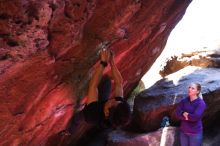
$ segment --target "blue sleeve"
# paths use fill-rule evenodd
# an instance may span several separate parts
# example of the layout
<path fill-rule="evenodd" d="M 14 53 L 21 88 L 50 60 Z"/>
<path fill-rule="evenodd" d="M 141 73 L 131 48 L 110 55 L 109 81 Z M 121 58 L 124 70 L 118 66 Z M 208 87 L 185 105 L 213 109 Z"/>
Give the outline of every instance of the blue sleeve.
<path fill-rule="evenodd" d="M 198 105 L 193 113 L 189 113 L 188 116 L 188 120 L 191 121 L 196 121 L 201 120 L 202 116 L 203 113 L 206 107 L 205 103 L 204 102 L 203 100 L 202 103 L 201 101 L 199 105 Z"/>
<path fill-rule="evenodd" d="M 178 104 L 176 110 L 176 117 L 180 120 L 185 120 L 184 116 L 183 115 L 183 111 L 184 113 L 183 108 L 183 100 L 179 103 Z"/>

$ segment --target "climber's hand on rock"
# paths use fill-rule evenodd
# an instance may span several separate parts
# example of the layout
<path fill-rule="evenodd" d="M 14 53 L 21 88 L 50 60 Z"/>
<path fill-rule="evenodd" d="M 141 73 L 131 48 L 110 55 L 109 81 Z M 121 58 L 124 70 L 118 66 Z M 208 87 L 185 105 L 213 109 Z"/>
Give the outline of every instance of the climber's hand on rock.
<path fill-rule="evenodd" d="M 109 50 L 108 50 L 105 48 L 103 48 L 100 53 L 100 55 L 101 61 L 109 63 L 107 62 L 109 62 L 110 54 Z"/>

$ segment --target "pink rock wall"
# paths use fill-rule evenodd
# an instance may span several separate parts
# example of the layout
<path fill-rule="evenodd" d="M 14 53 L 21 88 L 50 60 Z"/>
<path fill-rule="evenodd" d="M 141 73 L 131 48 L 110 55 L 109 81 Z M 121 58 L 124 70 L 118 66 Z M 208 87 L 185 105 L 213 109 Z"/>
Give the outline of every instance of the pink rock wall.
<path fill-rule="evenodd" d="M 11 145 L 44 145 L 49 136 L 65 128 L 66 125 L 77 107 L 79 101 L 86 93 L 88 81 L 91 73 L 91 69 L 98 59 L 98 45 L 105 41 L 109 42 L 115 54 L 117 65 L 124 79 L 124 83 L 125 95 L 128 95 L 137 84 L 140 79 L 151 66 L 162 51 L 170 32 L 182 17 L 191 0 L 156 0 L 152 1 L 148 0 L 46 0 L 42 1 L 34 0 L 21 0 L 17 1 L 7 0 L 1 0 L 0 3 L 0 136 L 0 145 L 6 146 Z"/>

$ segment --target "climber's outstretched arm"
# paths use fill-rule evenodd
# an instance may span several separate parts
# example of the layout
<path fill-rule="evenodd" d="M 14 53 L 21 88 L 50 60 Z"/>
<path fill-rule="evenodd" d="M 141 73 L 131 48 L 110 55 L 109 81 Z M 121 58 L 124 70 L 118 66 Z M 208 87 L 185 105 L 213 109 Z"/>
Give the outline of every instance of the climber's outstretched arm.
<path fill-rule="evenodd" d="M 120 72 L 119 71 L 116 65 L 114 60 L 114 56 L 112 52 L 111 54 L 110 60 L 111 72 L 112 70 L 112 75 L 114 82 L 114 88 L 115 86 L 114 93 L 114 97 L 123 97 L 123 79 Z"/>
<path fill-rule="evenodd" d="M 103 64 L 99 64 L 95 71 L 94 72 L 89 83 L 88 94 L 88 99 L 87 104 L 89 104 L 90 103 L 98 100 L 98 86 L 103 74 L 104 68 L 105 68 Z M 100 61 L 108 63 L 110 54 L 106 49 L 102 49 L 104 50 L 101 50 L 100 55 Z"/>

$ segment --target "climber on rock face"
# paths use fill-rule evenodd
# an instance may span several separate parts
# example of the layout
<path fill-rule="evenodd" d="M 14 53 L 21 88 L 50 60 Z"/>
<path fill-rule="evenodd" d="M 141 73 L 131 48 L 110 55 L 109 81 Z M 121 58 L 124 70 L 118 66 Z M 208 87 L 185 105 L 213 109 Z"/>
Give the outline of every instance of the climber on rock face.
<path fill-rule="evenodd" d="M 113 55 L 110 51 L 106 49 L 102 49 L 100 53 L 100 63 L 98 67 L 96 69 L 89 83 L 88 95 L 88 99 L 87 104 L 83 110 L 84 115 L 87 122 L 101 126 L 108 127 L 118 127 L 126 125 L 129 122 L 131 113 L 129 104 L 123 99 L 123 80 L 121 75 L 115 64 Z M 108 64 L 110 64 L 112 75 L 112 77 L 114 81 L 114 98 L 110 98 L 111 90 L 111 80 L 109 76 L 105 74 L 103 77 L 103 72 L 105 68 Z"/>
<path fill-rule="evenodd" d="M 77 129 L 79 129 L 80 125 L 83 121 L 88 124 L 91 124 L 102 129 L 103 128 L 116 128 L 125 126 L 129 123 L 131 115 L 131 111 L 129 105 L 123 97 L 123 80 L 121 74 L 115 64 L 114 59 L 113 53 L 107 49 L 102 49 L 100 52 L 100 58 L 98 66 L 94 71 L 90 80 L 89 85 L 87 96 L 86 104 L 84 108 L 80 112 L 76 113 L 72 119 L 69 123 L 67 130 L 70 134 L 76 133 Z M 111 68 L 112 77 L 114 81 L 114 98 L 110 98 L 111 93 L 112 89 L 112 85 L 110 77 L 107 75 L 103 75 L 103 71 L 109 64 Z"/>
<path fill-rule="evenodd" d="M 69 143 L 66 139 L 66 143 L 72 144 L 77 142 L 82 136 L 82 135 L 86 133 L 86 130 L 84 130 L 86 126 L 90 127 L 92 125 L 97 128 L 102 130 L 103 129 L 113 129 L 126 126 L 129 122 L 131 117 L 131 112 L 130 107 L 126 100 L 123 97 L 123 80 L 121 74 L 115 64 L 114 59 L 113 53 L 107 49 L 102 49 L 100 52 L 100 58 L 98 66 L 94 71 L 90 80 L 89 85 L 87 96 L 86 104 L 82 110 L 76 113 L 70 121 L 66 129 L 58 133 L 57 136 L 60 137 L 65 142 L 65 136 L 71 136 Z M 113 98 L 110 98 L 111 93 L 112 89 L 112 83 L 110 77 L 107 75 L 103 75 L 103 70 L 109 65 L 110 65 L 112 77 L 114 81 L 114 91 Z"/>

